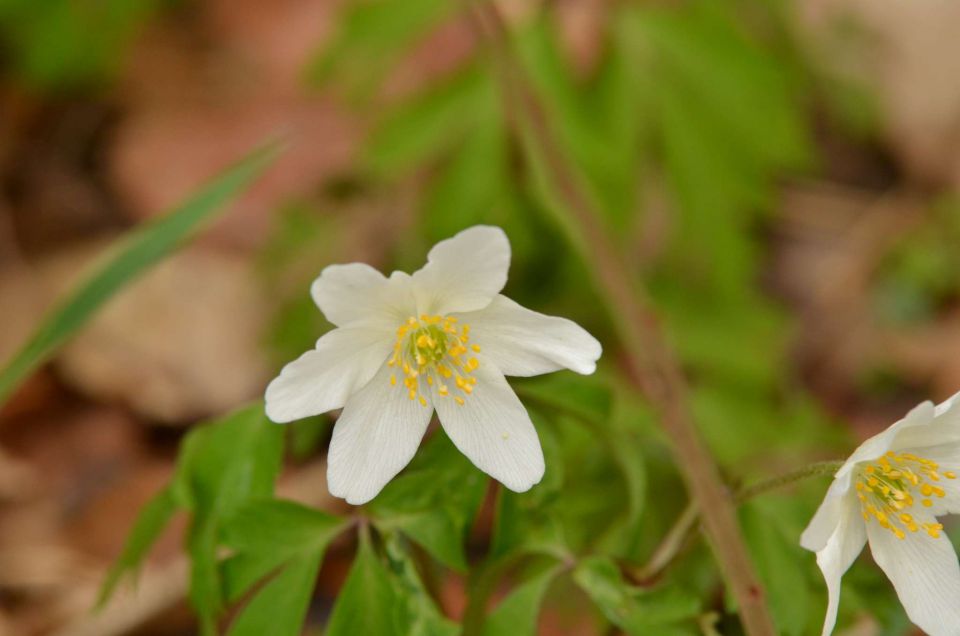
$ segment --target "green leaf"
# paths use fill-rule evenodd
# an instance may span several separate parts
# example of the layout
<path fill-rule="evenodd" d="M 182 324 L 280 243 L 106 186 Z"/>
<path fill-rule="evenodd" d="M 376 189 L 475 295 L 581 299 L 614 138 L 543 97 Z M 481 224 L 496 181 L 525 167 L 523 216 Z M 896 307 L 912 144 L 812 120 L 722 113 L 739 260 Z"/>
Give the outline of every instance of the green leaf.
<path fill-rule="evenodd" d="M 368 634 L 403 634 L 403 630 L 398 629 L 398 618 L 403 609 L 400 599 L 388 572 L 374 551 L 367 532 L 362 532 L 357 554 L 350 571 L 337 599 L 326 632 L 327 636 L 352 636 Z"/>
<path fill-rule="evenodd" d="M 383 535 L 385 556 L 387 557 L 388 567 L 393 583 L 393 589 L 397 592 L 401 605 L 398 633 L 407 636 L 455 636 L 460 633 L 459 626 L 441 613 L 423 583 L 411 556 L 408 543 L 404 541 L 399 533 L 387 533 Z"/>
<path fill-rule="evenodd" d="M 763 501 L 750 502 L 741 508 L 740 516 L 747 544 L 750 548 L 753 560 L 765 585 L 771 609 L 778 626 L 778 633 L 799 636 L 808 632 L 807 628 L 813 615 L 811 590 L 805 577 L 801 575 L 809 565 L 809 556 L 796 541 L 804 526 L 795 527 L 784 508 L 794 503 L 764 497 Z"/>
<path fill-rule="evenodd" d="M 0 404 L 2 404 L 19 383 L 89 320 L 98 309 L 116 293 L 166 256 L 197 231 L 202 223 L 210 220 L 233 198 L 239 194 L 263 172 L 277 157 L 280 147 L 274 143 L 260 148 L 216 178 L 199 192 L 171 213 L 134 231 L 118 248 L 89 278 L 66 297 L 48 314 L 29 340 L 0 373 Z"/>
<path fill-rule="evenodd" d="M 551 583 L 558 572 L 558 568 L 554 567 L 532 577 L 518 586 L 502 601 L 494 609 L 489 615 L 483 627 L 483 636 L 499 636 L 503 634 L 536 636 L 538 617 L 543 599 Z"/>
<path fill-rule="evenodd" d="M 609 418 L 613 404 L 613 397 L 607 382 L 600 376 L 582 376 L 569 373 L 557 373 L 530 380 L 514 382 L 517 393 L 525 402 L 529 400 L 544 407 L 592 422 L 603 422 Z"/>
<path fill-rule="evenodd" d="M 323 555 L 330 541 L 345 528 L 347 521 L 291 501 L 267 499 L 249 501 L 223 523 L 222 534 L 224 544 L 237 552 L 220 566 L 224 595 L 228 601 L 237 600 L 258 581 L 285 564 Z"/>
<path fill-rule="evenodd" d="M 383 530 L 400 530 L 419 544 L 444 565 L 463 572 L 467 566 L 463 546 L 466 535 L 484 495 L 488 481 L 453 445 L 445 434 L 433 436 L 420 450 L 414 462 L 401 476 L 391 482 L 369 506 L 377 527 Z"/>
<path fill-rule="evenodd" d="M 342 519 L 326 513 L 291 501 L 270 499 L 251 501 L 245 504 L 223 524 L 223 543 L 239 552 L 267 552 L 284 559 L 294 558 L 303 553 L 323 550 L 332 538 L 342 530 L 346 522 Z"/>
<path fill-rule="evenodd" d="M 503 489 L 499 489 L 490 553 L 494 558 L 521 553 L 539 553 L 560 557 L 569 554 L 568 543 L 561 520 L 561 508 L 563 503 L 564 463 L 556 436 L 551 426 L 542 425 L 543 417 L 536 411 L 531 409 L 530 414 L 537 428 L 547 467 L 543 480 L 535 487 L 524 493 L 517 493 Z"/>
<path fill-rule="evenodd" d="M 690 628 L 699 608 L 699 600 L 681 591 L 669 588 L 652 592 L 646 592 L 630 586 L 625 582 L 618 568 L 611 560 L 600 557 L 592 557 L 582 561 L 574 572 L 574 580 L 601 610 L 609 621 L 632 636 L 645 636 L 653 633 L 664 636 L 697 633 Z M 690 623 L 686 628 L 682 622 Z"/>
<path fill-rule="evenodd" d="M 107 602 L 124 576 L 128 574 L 135 576 L 149 551 L 169 522 L 176 511 L 176 503 L 168 486 L 152 498 L 144 507 L 139 514 L 121 555 L 117 561 L 111 568 L 100 590 L 98 603 L 101 607 Z"/>
<path fill-rule="evenodd" d="M 283 571 L 265 585 L 244 608 L 233 623 L 228 632 L 230 636 L 261 636 L 267 634 L 271 636 L 296 636 L 300 634 L 312 594 L 313 589 L 323 556 L 323 549 L 293 561 L 285 567 Z"/>
<path fill-rule="evenodd" d="M 183 443 L 172 490 L 179 504 L 191 510 L 193 515 L 187 536 L 187 548 L 192 560 L 190 598 L 200 617 L 203 633 L 213 633 L 216 618 L 222 608 L 224 587 L 221 581 L 218 553 L 222 524 L 248 500 L 270 496 L 281 466 L 284 429 L 265 418 L 261 402 L 233 413 L 220 421 L 194 428 Z"/>

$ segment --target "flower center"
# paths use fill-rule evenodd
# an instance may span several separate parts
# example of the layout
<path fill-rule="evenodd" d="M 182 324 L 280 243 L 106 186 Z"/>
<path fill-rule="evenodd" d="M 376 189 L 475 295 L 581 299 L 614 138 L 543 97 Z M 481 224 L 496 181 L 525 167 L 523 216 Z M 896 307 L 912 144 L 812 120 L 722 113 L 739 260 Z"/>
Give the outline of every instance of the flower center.
<path fill-rule="evenodd" d="M 476 357 L 468 357 L 469 351 L 480 352 L 479 345 L 474 344 L 468 348 L 470 326 L 465 324 L 458 326 L 456 318 L 451 316 L 421 315 L 419 320 L 412 316 L 398 327 L 394 351 L 386 365 L 397 368 L 403 375 L 403 385 L 407 390 L 411 400 L 418 399 L 422 406 L 427 406 L 424 383 L 428 386 L 437 385 L 437 393 L 443 397 L 452 397 L 461 407 L 472 392 L 477 381 L 471 374 L 480 366 Z M 397 373 L 390 375 L 390 385 L 397 386 Z"/>
<path fill-rule="evenodd" d="M 861 465 L 855 486 L 861 505 L 863 518 L 867 522 L 873 519 L 900 539 L 906 536 L 906 531 L 916 532 L 922 527 L 932 538 L 938 538 L 943 527 L 940 523 L 918 524 L 908 510 L 914 506 L 918 496 L 920 505 L 926 508 L 932 507 L 934 498 L 944 498 L 945 492 L 937 483 L 943 478 L 956 480 L 956 474 L 950 471 L 940 472 L 937 463 L 910 453 L 895 453 L 890 451 L 876 460 Z"/>

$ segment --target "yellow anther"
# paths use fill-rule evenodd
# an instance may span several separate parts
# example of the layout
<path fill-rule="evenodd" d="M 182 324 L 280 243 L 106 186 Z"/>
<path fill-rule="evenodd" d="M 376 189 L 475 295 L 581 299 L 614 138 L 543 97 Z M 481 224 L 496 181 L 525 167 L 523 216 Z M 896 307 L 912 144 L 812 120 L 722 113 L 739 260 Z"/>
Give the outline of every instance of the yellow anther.
<path fill-rule="evenodd" d="M 430 340 L 429 336 L 425 334 L 421 334 L 421 335 L 417 337 L 416 343 L 418 347 L 422 348 L 426 348 L 430 346 Z"/>
<path fill-rule="evenodd" d="M 474 343 L 471 347 L 472 350 L 477 353 L 481 352 L 481 348 L 479 345 L 475 344 Z"/>
<path fill-rule="evenodd" d="M 391 374 L 390 378 L 390 382 L 391 386 L 395 386 L 397 384 L 397 380 L 395 374 Z"/>
<path fill-rule="evenodd" d="M 433 377 L 431 376 L 427 376 L 427 383 L 432 386 L 434 384 Z"/>
<path fill-rule="evenodd" d="M 442 396 L 447 396 L 449 393 L 448 387 L 445 385 L 441 384 L 438 389 L 438 393 Z"/>
<path fill-rule="evenodd" d="M 458 396 L 454 396 L 454 399 L 458 405 L 463 406 L 465 402 L 464 399 Z"/>
<path fill-rule="evenodd" d="M 419 401 L 421 405 L 425 407 L 427 406 L 427 402 L 425 398 L 421 395 L 419 398 Z"/>
<path fill-rule="evenodd" d="M 409 392 L 409 399 L 412 400 L 416 399 L 417 395 L 417 391 L 414 389 L 410 389 Z"/>
<path fill-rule="evenodd" d="M 951 471 L 947 471 L 942 474 L 948 479 L 956 479 L 957 475 L 953 472 Z"/>
<path fill-rule="evenodd" d="M 921 499 L 921 504 L 925 507 L 930 507 L 934 504 L 933 503 L 930 499 L 923 499 L 922 501 Z"/>

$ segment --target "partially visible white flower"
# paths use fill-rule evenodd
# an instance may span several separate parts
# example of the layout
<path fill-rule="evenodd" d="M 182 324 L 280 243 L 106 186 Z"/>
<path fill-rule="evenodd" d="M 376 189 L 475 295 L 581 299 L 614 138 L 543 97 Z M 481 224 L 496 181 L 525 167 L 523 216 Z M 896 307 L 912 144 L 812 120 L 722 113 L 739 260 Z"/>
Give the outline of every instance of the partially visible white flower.
<path fill-rule="evenodd" d="M 960 511 L 960 405 L 960 393 L 936 407 L 930 402 L 924 402 L 886 430 L 864 442 L 837 472 L 823 502 L 801 537 L 801 546 L 817 553 L 817 562 L 825 578 L 828 590 L 828 606 L 823 629 L 824 636 L 832 633 L 837 615 L 841 578 L 868 541 L 874 559 L 890 579 L 911 621 L 932 636 L 955 636 L 960 634 L 960 568 L 956 554 L 936 517 Z"/>
<path fill-rule="evenodd" d="M 592 374 L 602 350 L 598 341 L 572 321 L 531 311 L 499 294 L 506 282 L 510 259 L 510 243 L 501 228 L 476 225 L 432 247 L 426 265 L 412 275 L 396 271 L 388 278 L 363 263 L 328 266 L 312 286 L 312 297 L 329 321 L 338 327 L 317 340 L 316 347 L 285 367 L 266 389 L 266 411 L 271 420 L 283 423 L 343 407 L 336 423 L 328 455 L 328 485 L 331 493 L 357 505 L 371 500 L 412 459 L 435 409 L 442 426 L 455 445 L 479 468 L 514 491 L 524 491 L 540 481 L 546 467 L 537 434 L 526 411 L 503 376 L 534 376 L 566 368 L 582 374 Z"/>

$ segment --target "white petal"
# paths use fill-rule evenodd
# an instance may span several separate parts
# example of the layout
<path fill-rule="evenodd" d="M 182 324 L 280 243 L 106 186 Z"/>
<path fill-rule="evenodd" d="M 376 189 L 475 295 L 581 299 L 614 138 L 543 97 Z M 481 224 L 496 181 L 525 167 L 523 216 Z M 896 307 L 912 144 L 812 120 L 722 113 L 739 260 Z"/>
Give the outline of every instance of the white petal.
<path fill-rule="evenodd" d="M 937 447 L 960 442 L 960 403 L 954 403 L 952 399 L 936 407 L 932 420 L 925 426 L 914 426 L 899 433 L 896 438 L 895 448 L 899 449 L 921 449 L 925 447 Z M 918 454 L 922 455 L 923 450 L 918 450 Z"/>
<path fill-rule="evenodd" d="M 545 469 L 544 459 L 537 434 L 526 410 L 500 371 L 485 359 L 481 359 L 481 366 L 473 374 L 478 379 L 472 394 L 466 397 L 463 405 L 457 405 L 452 396 L 440 397 L 434 384 L 434 403 L 442 426 L 455 445 L 480 469 L 516 492 L 526 491 L 541 480 Z"/>
<path fill-rule="evenodd" d="M 828 604 L 822 632 L 823 636 L 831 634 L 835 625 L 838 611 L 842 576 L 861 552 L 866 538 L 866 534 L 863 521 L 859 513 L 859 506 L 854 499 L 852 503 L 848 497 L 843 503 L 839 518 L 839 522 L 823 548 L 817 552 L 816 560 L 823 574 L 828 589 Z"/>
<path fill-rule="evenodd" d="M 600 343 L 580 326 L 567 319 L 545 315 L 525 308 L 502 295 L 498 295 L 489 305 L 481 310 L 460 315 L 461 322 L 470 325 L 471 340 L 481 346 L 485 358 L 492 360 L 503 374 L 510 376 L 532 376 L 551 372 L 566 368 L 582 374 L 592 374 L 602 350 Z"/>
<path fill-rule="evenodd" d="M 343 407 L 350 395 L 366 384 L 386 361 L 393 344 L 393 334 L 386 330 L 363 327 L 347 327 L 332 330 L 319 339 L 314 350 L 309 351 L 284 367 L 279 375 L 268 386 L 265 393 L 266 413 L 273 422 L 284 423 Z"/>
<path fill-rule="evenodd" d="M 938 416 L 945 412 L 948 408 L 949 410 L 952 406 L 960 405 L 960 391 L 943 402 L 937 405 L 935 413 Z"/>
<path fill-rule="evenodd" d="M 393 369 L 385 366 L 367 385 L 349 399 L 335 425 L 328 455 L 328 486 L 331 493 L 355 506 L 372 500 L 382 489 L 414 456 L 430 420 L 433 409 L 410 399 L 403 385 L 391 386 L 389 379 Z"/>
<path fill-rule="evenodd" d="M 474 226 L 436 244 L 428 254 L 428 263 L 413 275 L 418 314 L 443 315 L 450 313 L 474 311 L 485 307 L 505 287 L 510 261 L 510 247 L 508 239 L 501 228 L 489 226 Z"/>
<path fill-rule="evenodd" d="M 824 499 L 808 525 L 801 535 L 800 544 L 806 549 L 817 553 L 824 548 L 840 523 L 845 510 L 847 496 L 851 479 L 849 475 L 844 475 L 834 480 L 831 484 Z"/>
<path fill-rule="evenodd" d="M 927 401 L 920 404 L 909 412 L 906 416 L 883 431 L 863 442 L 854 452 L 836 474 L 837 478 L 851 472 L 857 463 L 876 459 L 892 448 L 902 448 L 913 445 L 911 436 L 915 434 L 914 427 L 924 427 L 934 421 L 935 408 L 931 402 Z"/>
<path fill-rule="evenodd" d="M 932 636 L 954 636 L 960 633 L 960 569 L 955 552 L 945 533 L 934 539 L 921 530 L 915 533 L 908 533 L 903 540 L 898 539 L 889 531 L 882 528 L 875 522 L 867 523 L 867 534 L 874 559 L 890 579 L 911 621 Z M 914 514 L 916 521 L 921 524 L 936 521 L 932 516 Z"/>
<path fill-rule="evenodd" d="M 383 321 L 395 326 L 400 324 L 406 317 L 414 314 L 416 309 L 412 293 L 409 275 L 396 271 L 389 279 L 370 266 L 362 263 L 332 265 L 325 268 L 311 286 L 311 294 L 315 302 L 328 320 L 335 325 L 340 326 L 359 321 L 372 322 Z"/>

